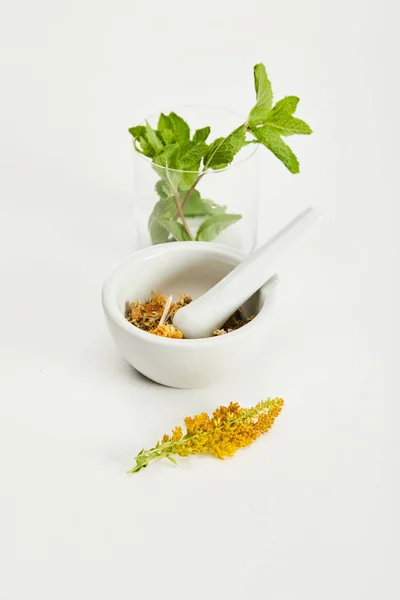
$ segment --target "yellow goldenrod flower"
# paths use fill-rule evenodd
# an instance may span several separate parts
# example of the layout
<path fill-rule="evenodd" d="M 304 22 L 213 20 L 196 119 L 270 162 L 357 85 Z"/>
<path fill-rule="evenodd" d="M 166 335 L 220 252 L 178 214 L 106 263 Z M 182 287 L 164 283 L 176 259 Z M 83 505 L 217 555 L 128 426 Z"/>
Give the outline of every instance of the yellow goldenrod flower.
<path fill-rule="evenodd" d="M 222 406 L 216 409 L 211 417 L 206 413 L 201 413 L 192 417 L 185 417 L 186 434 L 184 436 L 181 426 L 175 427 L 170 436 L 165 434 L 155 447 L 149 450 L 143 450 L 135 457 L 136 465 L 129 473 L 137 472 L 148 465 L 152 460 L 166 458 L 176 464 L 175 459 L 170 455 L 188 456 L 193 454 L 208 453 L 220 459 L 232 456 L 241 448 L 248 446 L 264 433 L 268 431 L 283 407 L 284 401 L 280 398 L 263 400 L 255 406 L 250 408 L 241 408 L 238 403 L 230 403 L 228 407 Z"/>

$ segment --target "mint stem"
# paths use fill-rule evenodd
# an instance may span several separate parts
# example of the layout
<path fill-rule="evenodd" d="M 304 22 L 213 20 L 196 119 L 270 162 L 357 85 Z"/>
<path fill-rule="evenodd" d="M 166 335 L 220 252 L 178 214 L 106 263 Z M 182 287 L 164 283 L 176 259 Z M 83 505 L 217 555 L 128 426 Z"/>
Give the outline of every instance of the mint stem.
<path fill-rule="evenodd" d="M 189 200 L 193 192 L 200 181 L 205 174 L 206 171 L 203 171 L 199 176 L 195 182 L 187 192 L 181 205 L 182 209 L 182 211 Z M 179 213 L 176 213 L 172 218 L 172 220 L 176 220 L 180 217 Z"/>
<path fill-rule="evenodd" d="M 194 239 L 192 235 L 189 227 L 184 215 L 181 203 L 180 202 L 179 193 L 178 191 L 174 189 L 174 196 L 178 215 L 182 222 L 184 228 L 191 241 L 195 240 Z"/>
<path fill-rule="evenodd" d="M 205 171 L 203 171 L 197 179 L 196 181 L 186 194 L 184 199 L 182 203 L 182 209 L 184 209 L 184 208 L 191 196 L 196 187 L 202 178 L 205 174 Z"/>

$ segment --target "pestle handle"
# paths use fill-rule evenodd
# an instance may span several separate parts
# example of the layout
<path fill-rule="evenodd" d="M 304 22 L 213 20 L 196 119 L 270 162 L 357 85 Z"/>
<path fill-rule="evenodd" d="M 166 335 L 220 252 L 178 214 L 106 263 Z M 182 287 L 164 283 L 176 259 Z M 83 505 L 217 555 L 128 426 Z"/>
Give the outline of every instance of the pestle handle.
<path fill-rule="evenodd" d="M 211 336 L 214 329 L 221 327 L 234 312 L 279 270 L 285 257 L 292 249 L 293 242 L 313 224 L 320 218 L 317 212 L 311 205 L 302 212 L 235 268 L 225 277 L 203 295 L 186 306 L 178 310 L 173 321 L 175 327 L 182 331 L 186 338 L 201 338 Z"/>

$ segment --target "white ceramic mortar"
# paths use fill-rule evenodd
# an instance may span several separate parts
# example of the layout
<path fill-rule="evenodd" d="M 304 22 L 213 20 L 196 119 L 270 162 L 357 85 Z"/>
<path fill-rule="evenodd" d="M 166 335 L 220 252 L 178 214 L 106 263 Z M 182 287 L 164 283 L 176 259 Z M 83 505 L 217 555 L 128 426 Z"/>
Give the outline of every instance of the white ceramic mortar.
<path fill-rule="evenodd" d="M 248 373 L 249 366 L 253 363 L 268 342 L 268 335 L 271 319 L 271 308 L 275 298 L 277 278 L 273 278 L 268 282 L 241 307 L 245 315 L 256 314 L 255 319 L 235 332 L 211 338 L 180 340 L 160 337 L 140 330 L 125 319 L 126 301 L 144 300 L 150 296 L 152 290 L 166 295 L 173 294 L 176 299 L 180 293 L 187 293 L 194 299 L 205 293 L 244 259 L 246 255 L 229 247 L 205 242 L 175 242 L 149 247 L 130 256 L 106 279 L 102 294 L 103 307 L 110 331 L 121 354 L 134 368 L 149 378 L 163 385 L 180 388 L 201 388 L 229 380 L 238 375 Z"/>

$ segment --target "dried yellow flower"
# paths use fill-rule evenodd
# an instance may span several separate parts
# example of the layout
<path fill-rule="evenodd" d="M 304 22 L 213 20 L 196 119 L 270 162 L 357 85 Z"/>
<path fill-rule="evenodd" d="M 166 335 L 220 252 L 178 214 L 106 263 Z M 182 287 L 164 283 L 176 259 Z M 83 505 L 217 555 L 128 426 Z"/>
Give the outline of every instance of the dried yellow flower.
<path fill-rule="evenodd" d="M 184 435 L 180 426 L 175 427 L 170 436 L 165 434 L 155 447 L 149 450 L 143 450 L 135 457 L 136 465 L 129 473 L 137 472 L 148 465 L 152 460 L 166 458 L 176 464 L 175 459 L 170 455 L 188 456 L 193 454 L 208 453 L 220 459 L 232 456 L 241 448 L 248 446 L 269 430 L 282 409 L 284 402 L 281 398 L 263 400 L 255 406 L 250 408 L 243 408 L 237 403 L 230 403 L 228 407 L 222 406 L 216 409 L 211 417 L 206 413 L 201 413 L 192 417 L 185 417 L 186 434 Z"/>
<path fill-rule="evenodd" d="M 164 337 L 180 339 L 184 338 L 183 337 L 183 335 L 181 331 L 177 329 L 171 324 L 172 325 L 166 324 L 162 325 L 160 325 L 151 331 L 152 334 Z"/>

